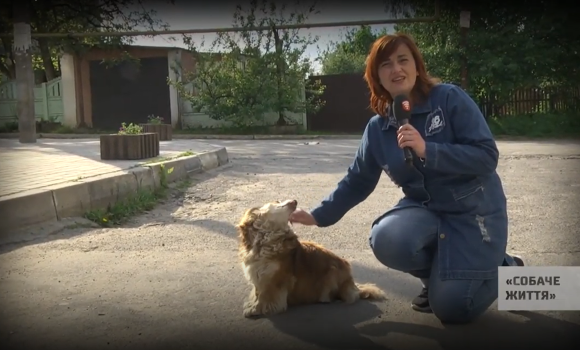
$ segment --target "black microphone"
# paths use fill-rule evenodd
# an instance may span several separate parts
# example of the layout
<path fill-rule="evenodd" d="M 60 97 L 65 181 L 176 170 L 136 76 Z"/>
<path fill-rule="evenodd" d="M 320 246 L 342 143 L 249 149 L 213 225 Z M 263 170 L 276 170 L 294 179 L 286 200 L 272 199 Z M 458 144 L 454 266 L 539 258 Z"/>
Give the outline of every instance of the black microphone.
<path fill-rule="evenodd" d="M 402 94 L 395 97 L 393 103 L 393 112 L 395 117 L 400 125 L 408 124 L 411 116 L 411 109 L 410 102 L 406 95 Z M 413 155 L 410 147 L 404 147 L 403 151 L 404 151 L 405 160 L 408 164 L 412 164 L 413 160 Z"/>

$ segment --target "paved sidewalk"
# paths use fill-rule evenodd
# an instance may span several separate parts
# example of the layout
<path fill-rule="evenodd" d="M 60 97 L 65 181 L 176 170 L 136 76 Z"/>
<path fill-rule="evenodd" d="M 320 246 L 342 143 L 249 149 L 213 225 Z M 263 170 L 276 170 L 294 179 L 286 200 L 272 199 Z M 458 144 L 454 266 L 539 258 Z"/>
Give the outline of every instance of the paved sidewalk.
<path fill-rule="evenodd" d="M 149 161 L 104 161 L 100 159 L 99 139 L 71 139 L 67 140 L 49 139 L 38 139 L 36 144 L 20 144 L 18 140 L 10 139 L 0 139 L 0 197 L 49 186 L 124 170 Z M 214 150 L 220 148 L 220 146 L 207 142 L 188 140 L 175 140 L 160 142 L 160 157 L 171 157 L 187 151 L 198 153 Z"/>

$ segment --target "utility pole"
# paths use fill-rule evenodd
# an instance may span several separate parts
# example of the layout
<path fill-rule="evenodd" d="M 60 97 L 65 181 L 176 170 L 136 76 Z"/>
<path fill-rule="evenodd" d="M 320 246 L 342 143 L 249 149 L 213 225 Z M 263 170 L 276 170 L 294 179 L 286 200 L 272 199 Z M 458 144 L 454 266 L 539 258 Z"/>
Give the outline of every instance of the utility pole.
<path fill-rule="evenodd" d="M 460 16 L 461 43 L 461 46 L 463 47 L 464 53 L 467 49 L 467 39 L 468 29 L 470 26 L 470 11 L 461 11 Z M 467 59 L 467 55 L 465 52 L 462 56 L 461 69 L 461 87 L 467 91 L 468 87 L 468 82 Z"/>
<path fill-rule="evenodd" d="M 27 0 L 21 0 L 13 2 L 14 34 L 14 47 L 13 45 L 17 90 L 17 111 L 19 127 L 19 139 L 20 143 L 36 143 L 36 125 L 34 103 L 34 76 L 32 64 L 32 57 L 31 53 L 32 49 L 30 19 L 31 3 Z"/>

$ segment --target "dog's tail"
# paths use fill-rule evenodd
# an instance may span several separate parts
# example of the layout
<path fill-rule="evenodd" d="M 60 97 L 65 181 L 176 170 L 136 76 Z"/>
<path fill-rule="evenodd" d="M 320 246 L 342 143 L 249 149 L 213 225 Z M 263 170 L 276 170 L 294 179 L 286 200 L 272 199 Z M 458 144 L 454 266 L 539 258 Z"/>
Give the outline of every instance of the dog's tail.
<path fill-rule="evenodd" d="M 386 295 L 384 291 L 374 284 L 368 283 L 362 284 L 356 283 L 356 287 L 357 287 L 359 291 L 359 295 L 361 299 L 369 299 L 378 300 L 385 299 Z"/>

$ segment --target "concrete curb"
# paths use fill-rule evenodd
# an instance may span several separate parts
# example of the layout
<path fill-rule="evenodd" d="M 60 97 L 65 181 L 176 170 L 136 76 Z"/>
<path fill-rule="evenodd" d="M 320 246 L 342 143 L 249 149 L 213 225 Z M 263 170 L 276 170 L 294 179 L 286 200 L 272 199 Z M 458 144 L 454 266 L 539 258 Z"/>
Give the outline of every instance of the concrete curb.
<path fill-rule="evenodd" d="M 3 218 L 0 230 L 0 235 L 34 225 L 51 224 L 66 218 L 83 216 L 87 211 L 106 208 L 136 192 L 140 189 L 153 189 L 161 187 L 161 164 L 165 167 L 167 184 L 186 178 L 190 175 L 214 169 L 229 163 L 227 148 L 223 147 L 216 150 L 157 163 L 146 164 L 133 168 L 38 189 L 31 190 L 8 196 L 0 197 L 0 212 Z M 172 168 L 172 172 L 168 174 L 167 170 Z"/>
<path fill-rule="evenodd" d="M 188 134 L 177 134 L 173 133 L 173 140 L 256 140 L 300 140 L 333 139 L 360 139 L 363 135 L 281 135 L 210 135 Z M 37 138 L 52 139 L 98 139 L 100 135 L 98 134 L 37 134 Z M 0 139 L 14 139 L 18 138 L 18 133 L 0 133 Z"/>

